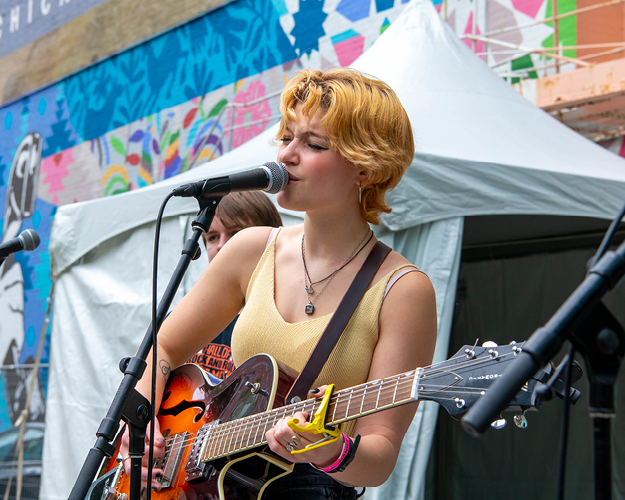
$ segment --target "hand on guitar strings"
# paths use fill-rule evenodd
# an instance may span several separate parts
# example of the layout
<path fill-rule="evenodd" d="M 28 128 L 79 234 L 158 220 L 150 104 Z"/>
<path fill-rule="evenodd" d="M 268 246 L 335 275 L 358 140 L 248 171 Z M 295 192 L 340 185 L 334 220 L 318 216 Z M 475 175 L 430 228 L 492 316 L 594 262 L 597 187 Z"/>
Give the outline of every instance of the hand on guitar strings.
<path fill-rule="evenodd" d="M 308 445 L 319 442 L 325 436 L 311 432 L 296 432 L 288 426 L 288 422 L 294 418 L 299 420 L 298 426 L 304 426 L 315 415 L 310 415 L 306 412 L 295 412 L 294 414 L 277 422 L 274 427 L 268 430 L 265 435 L 268 445 L 273 452 L 292 463 L 311 463 L 318 467 L 323 468 L 335 462 L 342 451 L 342 438 L 330 444 L 317 447 L 303 453 L 291 454 L 292 450 L 302 450 Z M 322 397 L 326 393 L 327 386 L 323 386 L 318 389 L 310 391 L 312 396 Z"/>
<path fill-rule="evenodd" d="M 121 439 L 119 452 L 122 457 L 125 471 L 129 477 L 131 473 L 131 462 L 128 451 L 129 441 L 128 429 L 127 427 Z M 153 456 L 155 460 L 165 454 L 165 440 L 160 431 L 159 421 L 155 419 L 154 445 Z M 144 488 L 147 484 L 147 480 L 149 453 L 150 424 L 148 424 L 146 431 L 144 454 L 142 461 L 141 483 Z M 153 468 L 151 486 L 154 491 L 160 491 L 161 486 L 157 479 L 162 476 L 163 470 L 159 468 Z"/>

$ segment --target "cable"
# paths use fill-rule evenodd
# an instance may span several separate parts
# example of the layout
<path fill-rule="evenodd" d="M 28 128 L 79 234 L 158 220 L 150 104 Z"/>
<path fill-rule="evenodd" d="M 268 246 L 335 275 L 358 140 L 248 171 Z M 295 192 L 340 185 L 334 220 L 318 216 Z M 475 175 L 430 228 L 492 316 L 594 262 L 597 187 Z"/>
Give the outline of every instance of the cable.
<path fill-rule="evenodd" d="M 622 220 L 625 215 L 625 204 L 621 210 L 618 216 L 613 220 L 604 237 L 594 256 L 590 260 L 588 264 L 588 269 L 591 269 L 600 259 L 606 251 L 609 246 L 618 226 Z"/>
<path fill-rule="evenodd" d="M 151 482 L 153 466 L 153 452 L 155 428 L 155 423 L 156 379 L 157 357 L 157 335 L 160 325 L 157 321 L 157 281 L 158 259 L 160 234 L 162 219 L 165 207 L 170 199 L 175 195 L 171 191 L 165 198 L 161 205 L 156 221 L 154 246 L 153 265 L 152 300 L 152 365 L 151 388 L 150 436 L 149 443 L 147 484 L 147 500 L 151 500 Z"/>
<path fill-rule="evenodd" d="M 561 436 L 560 463 L 560 468 L 558 477 L 557 500 L 564 500 L 565 479 L 566 459 L 568 444 L 568 435 L 570 420 L 570 391 L 572 376 L 572 366 L 574 358 L 575 349 L 572 343 L 570 343 L 565 370 L 564 382 L 563 403 L 562 427 Z"/>

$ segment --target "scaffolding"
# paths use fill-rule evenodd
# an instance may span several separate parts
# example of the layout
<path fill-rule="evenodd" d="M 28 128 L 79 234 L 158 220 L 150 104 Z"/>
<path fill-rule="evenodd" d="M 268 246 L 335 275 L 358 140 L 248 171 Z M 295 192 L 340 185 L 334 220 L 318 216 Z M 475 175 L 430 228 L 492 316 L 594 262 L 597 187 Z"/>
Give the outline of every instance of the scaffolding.
<path fill-rule="evenodd" d="M 622 24 L 625 17 L 622 5 L 625 0 L 600 1 L 564 12 L 559 8 L 564 0 L 548 0 L 543 17 L 529 22 L 488 29 L 488 6 L 493 4 L 478 0 L 473 0 L 471 7 L 471 32 L 459 35 L 475 54 L 482 58 L 491 69 L 534 103 L 566 125 L 596 142 L 612 139 L 625 135 L 625 28 Z M 503 39 L 515 33 L 524 40 L 530 31 L 548 25 L 552 31 L 552 47 L 542 39 L 539 47 L 531 43 L 516 43 Z M 583 38 L 585 43 L 564 44 L 560 26 L 565 20 L 576 23 L 575 39 Z M 604 31 L 602 23 L 608 25 L 616 17 L 620 25 Z M 448 0 L 443 0 L 442 15 L 448 20 Z M 478 33 L 476 19 L 483 19 L 484 33 Z M 614 16 L 614 9 L 618 9 L 621 16 Z M 478 43 L 484 47 L 478 50 Z M 590 21 L 587 16 L 594 16 Z"/>

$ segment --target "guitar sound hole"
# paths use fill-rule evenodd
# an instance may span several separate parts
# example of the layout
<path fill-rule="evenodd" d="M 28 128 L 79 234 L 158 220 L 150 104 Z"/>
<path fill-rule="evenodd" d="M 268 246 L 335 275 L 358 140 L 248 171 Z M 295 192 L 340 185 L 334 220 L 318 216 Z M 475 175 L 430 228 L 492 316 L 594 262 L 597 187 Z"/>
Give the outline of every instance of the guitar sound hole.
<path fill-rule="evenodd" d="M 162 415 L 169 415 L 176 416 L 188 409 L 192 408 L 196 408 L 200 410 L 199 415 L 201 416 L 205 410 L 206 404 L 202 401 L 188 401 L 184 400 L 173 406 L 170 408 L 165 408 L 161 407 L 159 414 Z"/>

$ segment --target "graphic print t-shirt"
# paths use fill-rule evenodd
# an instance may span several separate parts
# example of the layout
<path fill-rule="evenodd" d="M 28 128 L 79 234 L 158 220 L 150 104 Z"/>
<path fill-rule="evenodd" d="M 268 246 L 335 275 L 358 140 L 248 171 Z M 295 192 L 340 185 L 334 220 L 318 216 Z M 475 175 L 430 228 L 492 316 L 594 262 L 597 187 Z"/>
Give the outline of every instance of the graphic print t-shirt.
<path fill-rule="evenodd" d="M 209 374 L 222 380 L 228 377 L 234 370 L 234 364 L 232 359 L 231 344 L 231 340 L 232 332 L 238 316 L 222 332 L 210 344 L 206 345 L 203 349 L 188 360 L 189 363 L 194 363 L 205 369 Z"/>

